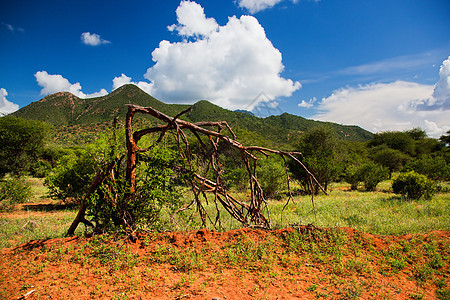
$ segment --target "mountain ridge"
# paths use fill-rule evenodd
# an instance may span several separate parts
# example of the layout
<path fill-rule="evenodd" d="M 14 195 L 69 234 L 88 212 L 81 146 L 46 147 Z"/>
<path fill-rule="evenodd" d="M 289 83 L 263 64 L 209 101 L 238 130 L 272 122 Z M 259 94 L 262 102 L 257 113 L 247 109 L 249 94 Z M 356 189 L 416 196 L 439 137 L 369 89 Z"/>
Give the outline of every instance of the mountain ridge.
<path fill-rule="evenodd" d="M 153 97 L 134 85 L 130 84 L 123 86 L 104 96 L 86 99 L 80 98 L 68 92 L 60 92 L 49 95 L 20 109 L 11 115 L 36 120 L 44 121 L 58 127 L 85 126 L 92 124 L 110 123 L 116 116 L 123 121 L 128 109 L 126 104 L 132 104 L 145 107 L 150 106 L 168 115 L 173 116 L 191 106 L 192 110 L 180 117 L 190 122 L 209 121 L 226 121 L 233 129 L 237 128 L 257 134 L 271 140 L 276 143 L 288 144 L 291 136 L 300 134 L 314 127 L 325 125 L 329 126 L 343 140 L 365 141 L 371 139 L 373 134 L 355 125 L 342 125 L 334 123 L 311 120 L 298 116 L 286 113 L 276 116 L 271 116 L 264 118 L 260 118 L 245 112 L 228 110 L 205 100 L 201 100 L 192 105 L 177 104 L 167 104 Z M 137 118 L 143 121 L 143 115 Z"/>

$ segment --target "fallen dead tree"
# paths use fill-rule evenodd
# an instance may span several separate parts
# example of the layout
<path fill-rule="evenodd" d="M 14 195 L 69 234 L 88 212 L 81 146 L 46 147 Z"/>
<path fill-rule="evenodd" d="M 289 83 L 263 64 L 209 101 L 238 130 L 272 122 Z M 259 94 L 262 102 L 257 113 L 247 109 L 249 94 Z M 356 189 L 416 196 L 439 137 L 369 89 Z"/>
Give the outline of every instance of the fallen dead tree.
<path fill-rule="evenodd" d="M 185 163 L 181 165 L 168 165 L 167 167 L 175 170 L 180 174 L 189 174 L 186 180 L 190 187 L 194 196 L 192 201 L 187 205 L 178 209 L 175 214 L 193 207 L 198 211 L 204 227 L 208 220 L 215 225 L 220 225 L 220 206 L 243 225 L 264 228 L 271 228 L 270 214 L 264 194 L 257 177 L 257 154 L 265 156 L 278 155 L 284 160 L 289 194 L 285 206 L 293 199 L 289 183 L 290 179 L 285 159 L 292 159 L 302 167 L 308 173 L 311 190 L 317 185 L 325 194 L 325 192 L 314 176 L 297 157 L 301 153 L 276 150 L 255 146 L 246 146 L 238 142 L 235 134 L 226 122 L 204 122 L 190 123 L 179 118 L 193 108 L 192 107 L 180 113 L 176 117 L 171 117 L 150 107 L 142 107 L 129 104 L 125 122 L 127 155 L 126 178 L 128 188 L 125 198 L 130 199 L 135 198 L 137 158 L 162 141 L 169 132 L 175 135 L 178 152 Z M 250 194 L 248 201 L 242 201 L 232 196 L 223 183 L 223 171 L 220 159 L 220 149 L 222 144 L 237 150 L 248 174 Z M 92 195 L 101 185 L 108 181 L 115 182 L 113 170 L 119 159 L 112 162 L 103 170 L 99 170 L 81 204 L 79 212 L 68 231 L 68 235 L 73 235 L 80 221 L 87 225 L 92 225 L 85 217 L 87 205 L 86 199 Z M 193 163 L 193 157 L 188 136 L 188 131 L 192 134 L 207 157 L 207 164 L 202 173 L 198 173 Z M 166 124 L 135 131 L 133 129 L 133 118 L 137 113 L 151 116 Z M 206 193 L 213 193 L 217 213 L 214 219 L 206 211 L 204 203 L 207 199 Z M 145 135 L 157 134 L 157 139 L 150 147 L 142 148 L 137 145 Z M 124 216 L 122 226 L 131 226 Z M 228 135 L 223 133 L 224 129 L 228 131 Z"/>

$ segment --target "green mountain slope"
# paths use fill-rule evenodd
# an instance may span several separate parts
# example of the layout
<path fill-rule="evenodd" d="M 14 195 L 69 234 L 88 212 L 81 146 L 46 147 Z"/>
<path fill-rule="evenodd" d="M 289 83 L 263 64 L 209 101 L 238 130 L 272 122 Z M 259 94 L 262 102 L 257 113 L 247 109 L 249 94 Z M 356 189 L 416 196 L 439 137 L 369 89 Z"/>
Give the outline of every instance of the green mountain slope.
<path fill-rule="evenodd" d="M 150 106 L 173 117 L 183 110 L 189 107 L 189 105 L 166 104 L 152 97 L 134 85 L 124 85 L 106 96 L 88 99 L 82 99 L 66 92 L 62 92 L 50 95 L 19 110 L 13 114 L 14 116 L 45 121 L 54 125 L 59 131 L 100 131 L 116 117 L 123 121 L 127 111 L 127 104 L 133 104 L 143 106 Z M 310 120 L 297 116 L 285 113 L 281 115 L 264 118 L 259 118 L 245 112 L 233 111 L 222 108 L 207 101 L 203 100 L 194 104 L 191 111 L 181 117 L 189 122 L 209 121 L 226 121 L 235 130 L 247 135 L 254 136 L 256 140 L 266 139 L 272 144 L 289 144 L 292 137 L 297 136 L 313 127 L 328 124 L 342 139 L 364 141 L 373 138 L 371 133 L 357 126 L 349 126 Z M 152 117 L 139 115 L 136 119 L 148 125 L 156 123 Z M 73 130 L 74 126 L 78 129 Z"/>

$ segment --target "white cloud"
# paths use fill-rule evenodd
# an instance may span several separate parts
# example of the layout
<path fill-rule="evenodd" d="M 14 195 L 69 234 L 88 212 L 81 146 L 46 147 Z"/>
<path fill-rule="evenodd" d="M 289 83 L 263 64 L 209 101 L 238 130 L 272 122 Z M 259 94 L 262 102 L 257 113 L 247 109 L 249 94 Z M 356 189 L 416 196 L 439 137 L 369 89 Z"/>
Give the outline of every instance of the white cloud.
<path fill-rule="evenodd" d="M 18 110 L 20 106 L 7 100 L 6 97 L 8 94 L 5 88 L 0 88 L 0 116 L 1 116 L 12 113 Z"/>
<path fill-rule="evenodd" d="M 252 14 L 256 13 L 263 10 L 271 8 L 282 1 L 284 0 L 235 0 L 235 1 L 238 5 L 240 7 L 247 10 Z M 291 0 L 291 2 L 296 3 L 300 0 Z M 320 0 L 311 0 L 315 2 L 320 2 Z"/>
<path fill-rule="evenodd" d="M 104 89 L 102 89 L 98 92 L 90 94 L 86 94 L 81 91 L 81 87 L 80 83 L 71 84 L 67 79 L 60 75 L 51 75 L 44 71 L 39 71 L 34 74 L 37 81 L 38 85 L 42 87 L 41 94 L 46 95 L 58 92 L 65 91 L 69 92 L 80 98 L 90 98 L 102 96 L 106 95 L 107 91 Z"/>
<path fill-rule="evenodd" d="M 298 104 L 298 107 L 306 108 L 310 108 L 314 106 L 314 103 L 318 100 L 316 99 L 318 98 L 314 97 L 307 101 L 303 100 L 302 101 L 302 102 Z"/>
<path fill-rule="evenodd" d="M 326 98 L 323 98 L 319 106 L 320 113 L 312 118 L 327 121 L 346 124 L 356 124 L 370 131 L 375 132 L 393 130 L 406 130 L 416 127 L 420 127 L 425 130 L 430 136 L 437 137 L 449 130 L 448 115 L 449 112 L 441 109 L 435 110 L 424 110 L 418 109 L 419 105 L 427 102 L 430 98 L 433 92 L 434 86 L 402 81 L 396 81 L 391 83 L 378 83 L 361 86 L 354 88 L 344 88 L 334 91 L 332 95 Z"/>
<path fill-rule="evenodd" d="M 218 30 L 218 25 L 214 18 L 206 18 L 203 7 L 198 4 L 194 2 L 186 1 L 182 1 L 176 11 L 178 24 L 174 24 L 167 27 L 171 31 L 177 31 L 180 35 L 184 36 L 207 35 L 214 31 Z"/>
<path fill-rule="evenodd" d="M 450 55 L 447 60 L 443 61 L 442 65 L 441 65 L 439 74 L 440 78 L 435 86 L 432 97 L 437 101 L 434 101 L 433 106 L 436 107 L 440 106 L 444 109 L 450 109 Z"/>
<path fill-rule="evenodd" d="M 230 17 L 227 24 L 219 27 L 214 19 L 205 17 L 203 10 L 196 2 L 182 1 L 177 9 L 177 19 L 179 23 L 168 27 L 188 40 L 174 43 L 164 40 L 160 42 L 159 47 L 152 52 L 152 58 L 155 64 L 148 69 L 144 77 L 151 81 L 151 91 L 155 97 L 170 102 L 191 103 L 201 99 L 205 99 L 228 109 L 245 109 L 250 110 L 259 103 L 253 100 L 263 91 L 273 99 L 282 96 L 291 96 L 293 92 L 301 88 L 301 83 L 280 77 L 284 67 L 282 63 L 282 55 L 266 37 L 264 29 L 253 16 Z"/>
<path fill-rule="evenodd" d="M 91 46 L 97 46 L 103 44 L 109 44 L 110 42 L 110 41 L 102 39 L 101 39 L 100 35 L 94 33 L 92 34 L 89 32 L 85 32 L 81 34 L 81 39 L 82 43 Z"/>
<path fill-rule="evenodd" d="M 143 90 L 144 91 L 151 95 L 153 94 L 152 88 L 153 84 L 151 83 L 141 81 L 139 82 L 133 82 L 131 81 L 131 77 L 129 77 L 122 73 L 120 77 L 115 77 L 113 80 L 113 90 L 114 90 L 126 84 L 133 84 L 137 86 Z"/>
<path fill-rule="evenodd" d="M 282 1 L 280 0 L 238 0 L 238 5 L 239 7 L 247 9 L 249 12 L 253 14 L 262 10 L 267 9 L 272 7 L 278 3 Z"/>

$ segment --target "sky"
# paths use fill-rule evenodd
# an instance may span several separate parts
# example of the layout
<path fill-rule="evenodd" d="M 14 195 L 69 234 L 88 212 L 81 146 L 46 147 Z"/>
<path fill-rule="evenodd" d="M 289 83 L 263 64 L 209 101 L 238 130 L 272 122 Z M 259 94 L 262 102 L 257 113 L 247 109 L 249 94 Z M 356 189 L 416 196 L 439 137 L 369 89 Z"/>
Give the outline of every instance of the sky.
<path fill-rule="evenodd" d="M 450 0 L 223 0 L 219 1 L 141 0 L 116 1 L 52 0 L 7 0 L 0 3 L 0 114 L 5 115 L 55 92 L 68 91 L 82 98 L 91 98 L 108 94 L 124 84 L 133 83 L 162 102 L 190 104 L 204 99 L 230 110 L 248 110 L 261 117 L 285 112 L 311 119 L 359 126 L 372 132 L 404 130 L 420 127 L 431 137 L 439 137 L 450 129 Z"/>

